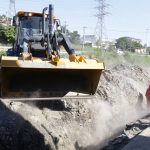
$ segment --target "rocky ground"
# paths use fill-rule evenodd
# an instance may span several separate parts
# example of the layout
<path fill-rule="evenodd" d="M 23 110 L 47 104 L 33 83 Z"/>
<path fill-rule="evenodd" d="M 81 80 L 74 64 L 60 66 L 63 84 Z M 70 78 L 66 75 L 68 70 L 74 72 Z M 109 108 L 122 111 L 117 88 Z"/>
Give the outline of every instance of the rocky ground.
<path fill-rule="evenodd" d="M 124 133 L 121 132 L 125 127 L 132 130 L 130 123 L 147 114 L 145 95 L 145 91 L 150 83 L 150 76 L 148 68 L 145 68 L 134 65 L 132 66 L 118 65 L 113 68 L 104 72 L 101 78 L 98 89 L 96 98 L 84 100 L 61 100 L 53 101 L 31 102 L 20 102 L 0 101 L 0 150 L 39 150 L 91 150 L 108 149 L 114 145 L 116 145 L 109 141 L 120 135 L 124 138 Z M 144 122 L 142 126 L 146 126 Z"/>
<path fill-rule="evenodd" d="M 101 149 L 102 150 L 120 150 L 124 147 L 139 134 L 145 129 L 150 126 L 150 116 L 149 114 L 144 117 L 136 121 L 126 125 L 125 129 L 121 132 L 121 134 L 112 140 L 110 140 L 106 146 Z"/>

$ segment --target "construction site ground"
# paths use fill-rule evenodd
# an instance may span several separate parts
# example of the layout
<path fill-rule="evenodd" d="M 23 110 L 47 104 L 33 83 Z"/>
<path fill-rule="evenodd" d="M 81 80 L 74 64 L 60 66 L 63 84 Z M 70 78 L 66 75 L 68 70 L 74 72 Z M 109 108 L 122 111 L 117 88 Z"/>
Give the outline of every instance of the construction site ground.
<path fill-rule="evenodd" d="M 125 150 L 132 150 L 130 149 L 135 150 L 140 149 L 143 150 L 141 149 L 145 150 L 149 150 L 149 146 L 150 138 L 149 139 L 150 135 L 150 127 L 147 128 L 139 134 L 128 144 L 122 149 Z"/>
<path fill-rule="evenodd" d="M 75 99 L 43 101 L 24 102 L 0 101 L 0 150 L 102 150 L 119 150 L 121 149 L 128 150 L 128 146 L 124 148 L 127 144 L 135 140 L 141 132 L 149 126 L 150 120 L 146 105 L 145 92 L 150 82 L 150 68 L 136 65 L 117 65 L 104 71 L 100 80 L 97 92 L 95 98 L 84 100 Z M 38 90 L 33 95 L 38 95 Z"/>
<path fill-rule="evenodd" d="M 150 134 L 150 116 L 148 113 L 148 115 L 132 123 L 126 125 L 125 129 L 121 132 L 121 134 L 116 137 L 112 140 L 110 140 L 106 146 L 101 149 L 104 150 L 149 150 Z"/>

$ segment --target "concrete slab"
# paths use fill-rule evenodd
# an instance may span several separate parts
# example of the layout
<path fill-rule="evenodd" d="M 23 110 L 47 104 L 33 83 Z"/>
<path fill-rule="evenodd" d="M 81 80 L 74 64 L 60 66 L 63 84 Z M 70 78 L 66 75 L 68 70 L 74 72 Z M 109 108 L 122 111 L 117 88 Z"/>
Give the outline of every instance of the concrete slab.
<path fill-rule="evenodd" d="M 150 150 L 150 127 L 149 127 L 144 130 L 138 135 L 128 144 L 121 150 Z"/>

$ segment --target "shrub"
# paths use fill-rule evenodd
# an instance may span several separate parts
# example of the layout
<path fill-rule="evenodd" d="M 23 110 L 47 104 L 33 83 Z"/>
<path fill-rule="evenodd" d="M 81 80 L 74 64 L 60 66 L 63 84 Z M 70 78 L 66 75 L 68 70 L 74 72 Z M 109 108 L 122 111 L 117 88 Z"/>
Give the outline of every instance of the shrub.
<path fill-rule="evenodd" d="M 0 26 L 0 38 L 3 39 L 4 42 L 8 43 L 12 43 L 14 41 L 15 35 L 15 28 L 12 26 L 5 26 L 7 27 L 3 26 Z"/>

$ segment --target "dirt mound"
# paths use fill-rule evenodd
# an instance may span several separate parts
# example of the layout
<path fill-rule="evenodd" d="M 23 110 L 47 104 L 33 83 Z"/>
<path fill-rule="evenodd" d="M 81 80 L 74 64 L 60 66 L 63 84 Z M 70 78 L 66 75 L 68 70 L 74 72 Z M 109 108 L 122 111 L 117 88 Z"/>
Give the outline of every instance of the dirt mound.
<path fill-rule="evenodd" d="M 107 140 L 119 132 L 122 127 L 126 124 L 136 119 L 146 113 L 146 103 L 144 94 L 147 87 L 150 82 L 150 76 L 147 70 L 138 66 L 134 66 L 118 65 L 110 70 L 106 70 L 103 74 L 97 91 L 97 96 L 95 99 L 81 100 L 63 100 L 44 102 L 25 103 L 21 102 L 7 102 L 1 101 L 0 106 L 0 149 L 11 150 L 15 149 L 16 150 L 29 150 L 31 149 L 42 150 L 94 150 L 98 149 L 103 146 L 103 144 L 107 142 Z"/>

